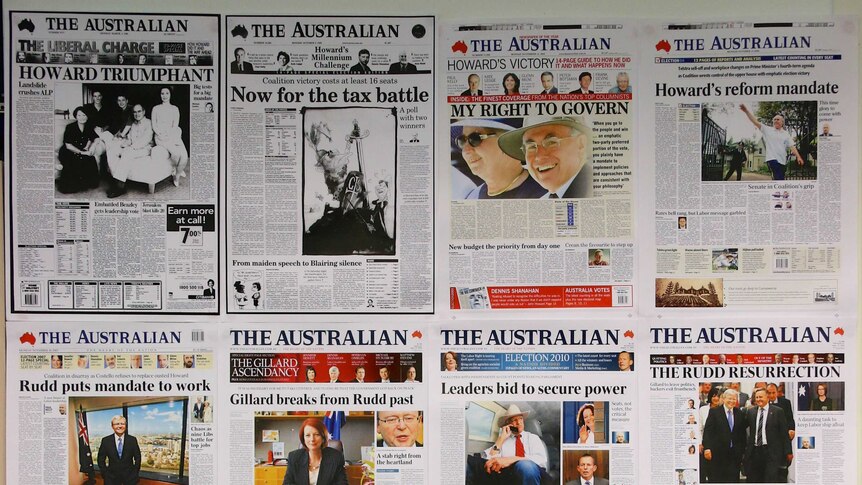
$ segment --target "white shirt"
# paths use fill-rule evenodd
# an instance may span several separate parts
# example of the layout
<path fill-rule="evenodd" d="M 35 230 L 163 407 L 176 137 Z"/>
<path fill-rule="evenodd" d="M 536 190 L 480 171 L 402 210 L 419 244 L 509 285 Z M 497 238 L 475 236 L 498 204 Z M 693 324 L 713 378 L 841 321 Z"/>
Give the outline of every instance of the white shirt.
<path fill-rule="evenodd" d="M 787 165 L 787 151 L 793 144 L 789 133 L 785 129 L 779 130 L 761 123 L 761 131 L 764 140 L 766 152 L 766 161 L 774 160 L 783 165 Z"/>
<path fill-rule="evenodd" d="M 766 427 L 767 423 L 769 404 L 768 404 L 763 408 L 763 423 L 762 442 L 763 446 L 768 444 L 767 439 Z M 754 438 L 754 443 L 756 447 L 757 443 L 757 431 L 760 426 L 760 412 L 761 408 L 758 407 L 754 409 L 756 414 L 755 421 L 755 426 L 753 432 L 755 433 Z"/>
<path fill-rule="evenodd" d="M 546 448 L 540 437 L 527 431 L 521 432 L 521 439 L 524 446 L 525 454 L 525 458 L 535 463 L 540 467 L 548 469 L 548 458 Z M 503 444 L 499 452 L 493 451 L 493 446 L 483 451 L 483 457 L 488 459 L 496 457 L 508 458 L 516 456 L 515 446 L 516 442 L 515 436 L 511 435 Z"/>

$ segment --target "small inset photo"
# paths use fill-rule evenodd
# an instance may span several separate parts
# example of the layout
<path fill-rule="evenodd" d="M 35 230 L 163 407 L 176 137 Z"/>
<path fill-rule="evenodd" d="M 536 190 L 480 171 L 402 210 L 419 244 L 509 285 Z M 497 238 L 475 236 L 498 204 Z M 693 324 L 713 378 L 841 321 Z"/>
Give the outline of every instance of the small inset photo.
<path fill-rule="evenodd" d="M 798 382 L 796 392 L 798 410 L 818 412 L 827 411 L 844 411 L 845 407 L 845 382 Z"/>
<path fill-rule="evenodd" d="M 594 248 L 589 250 L 589 266 L 608 266 L 610 263 L 610 248 Z"/>
<path fill-rule="evenodd" d="M 608 485 L 610 480 L 609 451 L 605 450 L 563 450 L 563 483 L 580 485 L 588 482 L 592 485 Z"/>
<path fill-rule="evenodd" d="M 796 441 L 797 449 L 802 450 L 814 450 L 816 445 L 814 436 L 797 436 Z"/>
<path fill-rule="evenodd" d="M 724 248 L 720 249 L 712 249 L 712 272 L 737 271 L 738 269 L 738 248 Z"/>
<path fill-rule="evenodd" d="M 575 444 L 590 445 L 600 443 L 608 443 L 609 429 L 608 413 L 609 409 L 609 403 L 604 401 L 595 402 L 591 401 L 576 401 L 574 402 L 563 402 L 563 442 L 569 444 Z"/>

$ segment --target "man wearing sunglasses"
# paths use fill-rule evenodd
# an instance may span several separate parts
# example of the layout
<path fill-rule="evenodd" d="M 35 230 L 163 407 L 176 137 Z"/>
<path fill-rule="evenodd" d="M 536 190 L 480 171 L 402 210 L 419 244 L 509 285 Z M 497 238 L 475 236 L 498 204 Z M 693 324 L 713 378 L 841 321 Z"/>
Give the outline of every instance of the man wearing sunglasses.
<path fill-rule="evenodd" d="M 499 137 L 515 128 L 520 119 L 465 119 L 452 124 L 452 132 L 456 147 L 461 150 L 461 155 L 472 173 L 484 182 L 467 194 L 466 199 L 532 199 L 540 197 L 547 192 L 533 180 L 518 160 L 504 153 L 497 142 Z"/>
<path fill-rule="evenodd" d="M 588 198 L 593 196 L 593 182 L 591 160 L 591 130 L 581 116 L 564 117 L 560 116 L 532 116 L 525 119 L 522 128 L 505 133 L 499 137 L 499 145 L 504 153 L 525 163 L 531 177 L 549 192 L 541 198 Z"/>

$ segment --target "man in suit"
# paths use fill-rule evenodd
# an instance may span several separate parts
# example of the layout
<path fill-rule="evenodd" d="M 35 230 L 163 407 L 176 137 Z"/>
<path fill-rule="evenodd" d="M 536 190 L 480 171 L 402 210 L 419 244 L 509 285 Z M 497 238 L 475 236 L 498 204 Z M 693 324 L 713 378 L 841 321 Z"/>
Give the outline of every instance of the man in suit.
<path fill-rule="evenodd" d="M 141 452 L 136 438 L 126 433 L 126 418 L 120 415 L 112 417 L 111 423 L 114 433 L 103 438 L 99 448 L 97 462 L 105 485 L 137 485 L 139 481 L 139 473 L 141 465 Z"/>
<path fill-rule="evenodd" d="M 479 89 L 480 82 L 480 78 L 477 74 L 473 73 L 468 76 L 468 89 L 462 92 L 460 96 L 483 96 L 483 90 Z"/>
<path fill-rule="evenodd" d="M 399 56 L 399 62 L 394 63 L 390 65 L 388 73 L 391 74 L 413 74 L 417 73 L 417 68 L 414 64 L 407 62 L 407 52 L 401 52 Z"/>
<path fill-rule="evenodd" d="M 784 411 L 786 420 L 788 425 L 788 440 L 792 442 L 795 436 L 795 421 L 793 413 L 792 404 L 789 400 L 784 397 L 780 387 L 774 383 L 770 383 L 767 387 L 767 395 L 770 403 L 779 407 Z M 787 479 L 788 471 L 787 467 L 782 467 L 779 471 L 779 477 L 782 481 L 782 483 L 786 483 Z"/>
<path fill-rule="evenodd" d="M 490 485 L 536 485 L 549 478 L 547 471 L 549 461 L 547 448 L 540 436 L 525 430 L 526 419 L 530 412 L 522 412 L 516 404 L 511 404 L 504 415 L 500 416 L 497 421 L 499 428 L 498 436 L 493 445 L 482 452 L 481 457 L 470 455 L 467 461 L 467 483 Z"/>
<path fill-rule="evenodd" d="M 199 423 L 203 422 L 203 416 L 204 406 L 202 401 L 202 397 L 198 396 L 196 402 L 193 407 L 193 418 L 194 422 L 198 422 Z"/>
<path fill-rule="evenodd" d="M 358 56 L 359 62 L 351 67 L 349 71 L 350 74 L 369 74 L 372 72 L 368 64 L 370 57 L 370 52 L 366 49 L 360 49 Z"/>
<path fill-rule="evenodd" d="M 355 379 L 351 382 L 358 383 L 364 383 L 366 372 L 365 368 L 362 366 L 358 366 L 355 370 Z"/>
<path fill-rule="evenodd" d="M 737 407 L 741 407 L 742 408 L 746 407 L 749 399 L 749 394 L 745 393 L 740 390 L 741 386 L 741 382 L 730 382 L 729 388 L 737 391 L 738 395 Z"/>
<path fill-rule="evenodd" d="M 243 48 L 239 47 L 236 48 L 234 53 L 235 57 L 235 61 L 231 62 L 231 73 L 235 74 L 240 73 L 253 73 L 254 71 L 253 65 L 249 62 L 245 61 L 245 52 Z"/>
<path fill-rule="evenodd" d="M 380 382 L 383 383 L 390 383 L 390 373 L 388 367 L 384 366 L 379 369 Z"/>
<path fill-rule="evenodd" d="M 338 367 L 333 365 L 329 369 L 330 384 L 331 383 L 337 383 L 341 381 L 339 381 L 340 371 Z"/>
<path fill-rule="evenodd" d="M 510 157 L 526 162 L 526 167 L 534 180 L 549 192 L 540 198 L 546 199 L 571 198 L 588 198 L 593 196 L 593 182 L 591 160 L 591 130 L 581 116 L 531 116 L 524 119 L 523 127 L 503 134 L 498 139 L 499 147 Z"/>
<path fill-rule="evenodd" d="M 554 77 L 552 73 L 548 71 L 544 71 L 540 77 L 543 88 L 542 92 L 539 94 L 558 94 L 558 88 L 554 86 Z"/>
<path fill-rule="evenodd" d="M 422 447 L 422 443 L 417 441 L 421 439 L 422 411 L 379 411 L 377 414 L 377 432 L 383 438 L 377 441 L 377 447 Z"/>
<path fill-rule="evenodd" d="M 569 94 L 592 94 L 595 92 L 589 89 L 592 79 L 591 73 L 584 71 L 579 76 L 579 80 L 580 88 L 576 90 L 570 92 Z"/>
<path fill-rule="evenodd" d="M 748 436 L 745 457 L 746 475 L 749 483 L 781 483 L 780 468 L 789 466 L 793 459 L 792 448 L 788 437 L 789 429 L 783 409 L 778 406 L 769 404 L 768 394 L 766 388 L 757 388 L 754 392 L 754 398 L 755 406 L 746 410 L 746 420 L 751 431 Z"/>
<path fill-rule="evenodd" d="M 738 392 L 733 389 L 728 389 L 723 392 L 724 404 L 710 409 L 704 426 L 703 437 L 704 458 L 708 463 L 708 475 L 711 481 L 722 483 L 737 483 L 739 479 L 739 472 L 744 452 L 746 436 L 744 412 L 737 406 L 738 400 Z"/>
<path fill-rule="evenodd" d="M 595 476 L 595 472 L 597 467 L 594 457 L 588 453 L 586 453 L 579 458 L 577 470 L 580 476 L 574 480 L 567 481 L 564 485 L 608 485 L 609 481 L 605 478 Z"/>

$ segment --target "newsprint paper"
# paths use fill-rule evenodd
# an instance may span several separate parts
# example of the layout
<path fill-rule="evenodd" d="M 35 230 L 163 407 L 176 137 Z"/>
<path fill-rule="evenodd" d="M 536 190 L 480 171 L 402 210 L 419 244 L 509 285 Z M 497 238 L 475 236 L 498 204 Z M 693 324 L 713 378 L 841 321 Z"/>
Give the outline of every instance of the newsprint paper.
<path fill-rule="evenodd" d="M 648 313 L 674 312 L 673 308 L 725 308 L 736 311 L 813 309 L 852 312 L 857 306 L 858 132 L 858 21 L 833 19 L 819 22 L 733 22 L 658 24 L 644 26 L 642 73 L 652 81 L 646 90 L 640 124 L 652 128 L 642 136 L 643 157 L 644 285 L 655 289 L 643 306 Z"/>
<path fill-rule="evenodd" d="M 434 192 L 433 181 L 434 17 L 255 17 L 227 16 L 227 150 L 227 281 L 230 286 L 227 313 L 429 313 L 433 311 L 433 248 Z"/>
<path fill-rule="evenodd" d="M 437 404 L 434 408 L 434 442 L 442 445 L 436 447 L 432 467 L 439 475 L 437 482 L 451 485 L 489 483 L 577 483 L 583 470 L 596 479 L 593 483 L 638 484 L 638 465 L 645 462 L 637 455 L 638 432 L 634 321 L 583 322 L 576 326 L 569 322 L 509 321 L 496 324 L 445 326 L 436 332 L 432 393 Z"/>
<path fill-rule="evenodd" d="M 249 324 L 232 326 L 223 333 L 224 348 L 230 353 L 222 361 L 219 404 L 227 411 L 219 415 L 221 429 L 226 431 L 230 446 L 221 448 L 220 471 L 221 483 L 244 485 L 255 483 L 290 484 L 309 483 L 310 448 L 323 448 L 316 483 L 339 484 L 418 485 L 440 483 L 434 475 L 427 477 L 430 427 L 426 423 L 428 400 L 423 354 L 428 338 L 421 326 L 375 324 L 366 326 L 338 324 Z"/>
<path fill-rule="evenodd" d="M 143 330 L 128 330 L 128 325 L 101 323 L 52 323 L 8 323 L 6 331 L 7 351 L 6 397 L 7 417 L 6 429 L 7 457 L 6 483 L 22 485 L 66 484 L 71 485 L 91 485 L 112 479 L 134 484 L 139 481 L 167 482 L 185 485 L 211 485 L 216 483 L 216 332 L 211 330 L 185 329 L 154 324 Z"/>
<path fill-rule="evenodd" d="M 651 437 L 642 441 L 641 476 L 651 477 L 651 483 L 690 485 L 701 483 L 819 483 L 847 484 L 858 483 L 857 451 L 858 363 L 854 320 L 787 319 L 766 321 L 712 320 L 707 323 L 653 322 L 648 325 L 648 360 L 641 371 L 640 410 L 641 436 Z"/>
<path fill-rule="evenodd" d="M 160 15 L 28 12 L 10 12 L 9 154 L 4 168 L 6 188 L 7 308 L 10 313 L 83 313 L 214 314 L 218 312 L 218 167 L 219 17 L 212 15 Z"/>
<path fill-rule="evenodd" d="M 632 27 L 617 23 L 583 24 L 560 22 L 553 24 L 528 23 L 445 26 L 445 94 L 447 123 L 448 167 L 449 218 L 447 247 L 449 308 L 453 310 L 502 310 L 572 308 L 632 308 L 635 267 L 634 214 L 635 95 L 638 85 L 633 58 L 635 46 Z"/>

